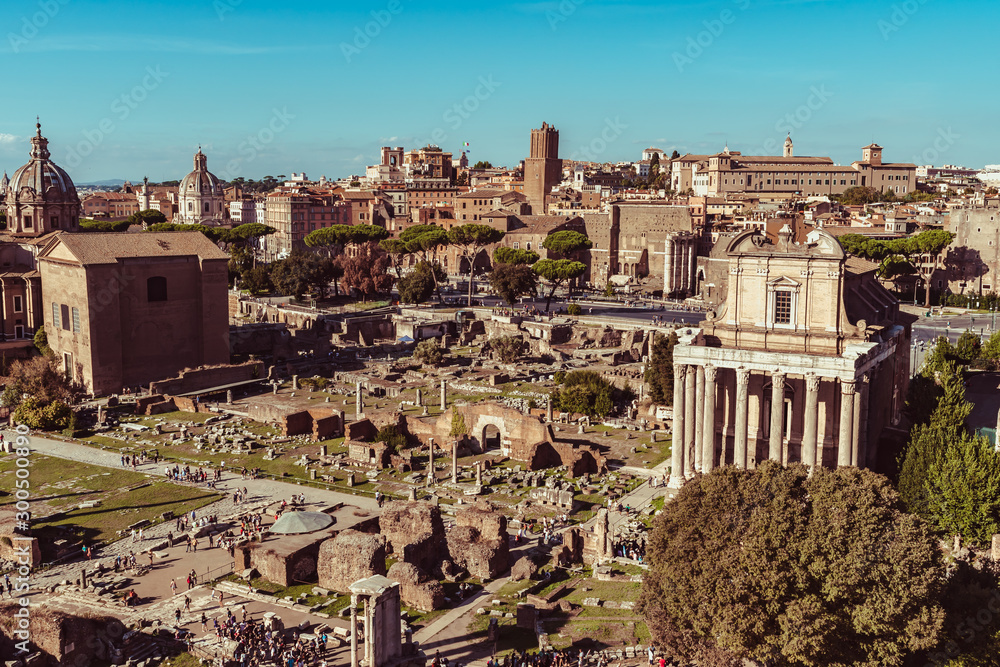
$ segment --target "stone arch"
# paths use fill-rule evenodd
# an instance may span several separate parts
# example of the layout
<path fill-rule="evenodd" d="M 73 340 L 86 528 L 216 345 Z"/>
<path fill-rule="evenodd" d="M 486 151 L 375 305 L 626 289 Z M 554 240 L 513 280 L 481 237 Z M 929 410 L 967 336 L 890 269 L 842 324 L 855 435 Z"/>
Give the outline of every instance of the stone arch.
<path fill-rule="evenodd" d="M 483 452 L 491 450 L 498 450 L 502 448 L 502 433 L 499 427 L 492 423 L 487 423 L 483 428 L 480 441 Z"/>

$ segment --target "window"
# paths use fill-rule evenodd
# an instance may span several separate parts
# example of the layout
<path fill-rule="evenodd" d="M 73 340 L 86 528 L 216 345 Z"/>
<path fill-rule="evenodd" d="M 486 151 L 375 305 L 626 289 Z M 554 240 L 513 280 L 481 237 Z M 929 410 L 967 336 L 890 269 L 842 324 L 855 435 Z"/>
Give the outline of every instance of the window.
<path fill-rule="evenodd" d="M 54 229 L 59 228 L 59 217 L 57 216 L 51 216 L 50 219 L 50 226 Z"/>
<path fill-rule="evenodd" d="M 69 353 L 64 353 L 63 356 L 64 373 L 68 379 L 73 380 L 74 376 L 72 359 L 72 355 Z"/>
<path fill-rule="evenodd" d="M 147 302 L 167 301 L 167 282 L 165 277 L 159 276 L 155 276 L 147 279 Z"/>
<path fill-rule="evenodd" d="M 513 242 L 513 248 L 515 249 L 519 249 L 519 242 L 515 242 L 517 241 Z"/>
<path fill-rule="evenodd" d="M 775 324 L 791 324 L 792 293 L 788 291 L 775 291 L 775 303 L 774 320 Z"/>
<path fill-rule="evenodd" d="M 18 295 L 13 297 L 13 312 L 18 313 L 22 312 L 23 308 L 22 296 Z"/>
<path fill-rule="evenodd" d="M 75 334 L 80 332 L 80 315 L 78 307 L 72 307 L 72 330 Z"/>
<path fill-rule="evenodd" d="M 29 229 L 33 228 L 32 216 L 24 216 L 24 228 Z"/>
<path fill-rule="evenodd" d="M 531 250 L 531 242 L 526 242 L 526 250 Z"/>
<path fill-rule="evenodd" d="M 61 328 L 61 324 L 60 311 L 59 304 L 52 302 L 52 313 L 53 325 L 55 329 Z"/>
<path fill-rule="evenodd" d="M 61 328 L 68 331 L 71 330 L 70 311 L 67 305 L 64 304 L 60 306 L 61 316 Z"/>

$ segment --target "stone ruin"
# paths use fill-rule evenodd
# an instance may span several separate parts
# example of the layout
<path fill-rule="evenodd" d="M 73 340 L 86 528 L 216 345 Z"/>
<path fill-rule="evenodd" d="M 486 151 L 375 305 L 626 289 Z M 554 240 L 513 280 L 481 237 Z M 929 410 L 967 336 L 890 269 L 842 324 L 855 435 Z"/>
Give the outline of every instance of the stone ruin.
<path fill-rule="evenodd" d="M 320 546 L 317 569 L 319 585 L 324 588 L 341 591 L 346 590 L 356 581 L 376 575 L 386 575 L 386 538 L 381 535 L 364 533 L 351 529 L 343 531 L 333 538 L 323 542 Z"/>
<path fill-rule="evenodd" d="M 484 580 L 496 578 L 509 568 L 509 547 L 506 518 L 488 505 L 478 505 L 459 511 L 456 516 L 457 525 L 446 535 L 439 507 L 430 503 L 394 501 L 387 504 L 379 518 L 380 531 L 399 561 L 388 571 L 388 577 L 400 583 L 403 603 L 420 609 L 429 610 L 441 608 L 444 603 L 444 593 L 436 579 L 443 577 L 453 577 L 464 570 L 473 576 Z"/>
<path fill-rule="evenodd" d="M 28 638 L 38 652 L 30 664 L 42 667 L 56 667 L 60 665 L 83 665 L 104 662 L 122 664 L 121 651 L 126 639 L 126 629 L 120 620 L 114 617 L 85 614 L 72 615 L 43 606 L 32 605 L 27 633 L 20 627 L 16 615 L 21 608 L 16 601 L 0 602 L 0 655 L 11 658 L 19 653 L 14 646 Z"/>

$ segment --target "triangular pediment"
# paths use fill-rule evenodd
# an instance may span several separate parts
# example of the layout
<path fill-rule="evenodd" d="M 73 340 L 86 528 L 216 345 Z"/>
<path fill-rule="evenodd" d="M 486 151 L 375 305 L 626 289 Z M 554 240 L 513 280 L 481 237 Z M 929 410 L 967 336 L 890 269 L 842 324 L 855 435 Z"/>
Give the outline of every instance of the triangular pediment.
<path fill-rule="evenodd" d="M 801 286 L 801 283 L 786 276 L 782 276 L 767 282 L 768 286 L 773 287 L 790 287 L 797 288 Z"/>

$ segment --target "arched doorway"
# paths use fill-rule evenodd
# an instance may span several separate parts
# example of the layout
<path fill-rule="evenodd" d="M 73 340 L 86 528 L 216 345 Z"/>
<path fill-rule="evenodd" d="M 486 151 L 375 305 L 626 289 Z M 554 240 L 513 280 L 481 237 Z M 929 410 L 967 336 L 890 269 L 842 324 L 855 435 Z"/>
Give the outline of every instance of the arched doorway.
<path fill-rule="evenodd" d="M 488 424 L 483 428 L 482 441 L 483 453 L 494 449 L 499 450 L 502 444 L 501 435 L 499 428 L 492 424 Z"/>

